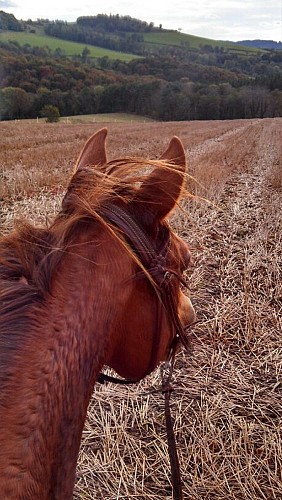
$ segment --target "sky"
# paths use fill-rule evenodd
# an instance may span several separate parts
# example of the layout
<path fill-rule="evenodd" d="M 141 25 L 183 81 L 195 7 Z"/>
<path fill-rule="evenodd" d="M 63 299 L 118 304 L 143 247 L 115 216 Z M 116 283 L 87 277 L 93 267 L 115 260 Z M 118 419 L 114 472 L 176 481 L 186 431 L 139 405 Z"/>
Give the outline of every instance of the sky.
<path fill-rule="evenodd" d="M 258 39 L 282 41 L 282 28 L 281 24 L 282 12 L 282 0 L 173 0 L 168 1 L 162 0 L 142 0 L 137 2 L 128 0 L 106 0 L 94 2 L 90 0 L 49 0 L 42 2 L 38 0 L 0 0 L 0 10 L 14 14 L 16 18 L 25 20 L 29 19 L 46 18 L 53 20 L 58 19 L 68 21 L 75 21 L 79 16 L 103 14 L 113 14 L 128 15 L 148 22 L 152 22 L 158 27 L 161 23 L 164 28 L 181 30 L 182 32 L 214 39 L 236 41 L 250 39 Z"/>

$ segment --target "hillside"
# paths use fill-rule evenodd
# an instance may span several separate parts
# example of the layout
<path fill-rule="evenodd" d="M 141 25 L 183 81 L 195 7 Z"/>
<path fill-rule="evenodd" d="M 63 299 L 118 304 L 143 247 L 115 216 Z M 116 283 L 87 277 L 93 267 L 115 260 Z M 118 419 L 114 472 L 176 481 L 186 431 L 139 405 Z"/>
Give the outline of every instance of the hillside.
<path fill-rule="evenodd" d="M 246 55 L 258 52 L 257 48 L 245 47 L 227 42 L 208 39 L 174 31 L 168 31 L 160 33 L 149 33 L 142 35 L 142 45 L 143 49 L 134 45 L 134 39 L 133 37 L 124 51 L 124 45 L 118 46 L 117 42 L 110 42 L 96 38 L 94 45 L 85 41 L 80 42 L 46 34 L 41 26 L 35 25 L 35 27 L 25 30 L 18 31 L 12 30 L 4 30 L 0 31 L 0 41 L 5 42 L 13 41 L 23 46 L 27 44 L 33 47 L 47 47 L 53 51 L 60 51 L 63 55 L 70 56 L 80 56 L 86 46 L 89 58 L 107 57 L 114 60 L 129 61 L 135 58 L 170 48 L 184 48 L 188 51 L 203 50 L 210 48 L 220 50 L 239 55 Z M 114 50 L 103 46 L 103 45 L 116 46 L 118 50 Z"/>
<path fill-rule="evenodd" d="M 110 59 L 119 60 L 127 62 L 137 57 L 136 56 L 126 53 L 86 44 L 60 39 L 47 35 L 41 30 L 37 30 L 35 33 L 23 31 L 19 32 L 11 31 L 6 31 L 0 32 L 0 42 L 7 42 L 12 41 L 17 43 L 21 46 L 29 45 L 32 47 L 37 47 L 44 48 L 48 47 L 51 51 L 60 53 L 67 56 L 81 56 L 86 47 L 88 51 L 88 57 L 95 58 L 107 57 Z"/>
<path fill-rule="evenodd" d="M 40 117 L 43 109 L 46 105 L 56 106 L 61 116 L 102 113 L 133 113 L 159 120 L 197 120 L 274 117 L 282 115 L 282 53 L 278 51 L 265 51 L 240 47 L 234 44 L 223 46 L 218 42 L 157 28 L 129 17 L 116 19 L 109 16 L 98 16 L 89 18 L 79 18 L 77 23 L 72 24 L 48 21 L 23 23 L 19 32 L 9 30 L 0 33 L 1 76 L 0 85 L 0 120 Z M 119 22 L 119 32 L 106 26 Z M 98 31 L 94 31 L 92 25 L 103 22 Z M 93 46 L 94 40 L 105 47 Z"/>
<path fill-rule="evenodd" d="M 61 49 L 65 55 L 80 55 L 85 44 L 89 50 L 90 57 L 101 57 L 105 56 L 122 60 L 130 60 L 130 53 L 144 55 L 157 51 L 163 47 L 177 47 L 192 51 L 207 48 L 229 51 L 234 53 L 245 54 L 259 51 L 256 47 L 246 47 L 226 41 L 210 39 L 179 32 L 174 30 L 164 29 L 161 25 L 157 28 L 152 23 L 148 23 L 127 16 L 109 15 L 86 16 L 78 18 L 76 22 L 69 23 L 61 21 L 40 20 L 36 21 L 19 21 L 13 15 L 0 11 L 0 40 L 6 41 L 13 40 L 23 45 L 27 43 L 33 46 L 43 47 L 48 46 L 52 50 Z M 113 53 L 106 51 L 103 55 L 97 48 L 115 49 Z M 57 39 L 62 39 L 72 43 L 60 43 Z M 123 51 L 129 54 L 122 55 Z"/>
<path fill-rule="evenodd" d="M 161 26 L 155 27 L 153 23 L 148 23 L 127 16 L 111 15 L 109 16 L 100 14 L 96 16 L 86 16 L 78 18 L 76 23 L 68 23 L 60 21 L 50 22 L 45 23 L 44 29 L 45 33 L 59 38 L 78 41 L 123 51 L 126 51 L 145 56 L 151 53 L 158 52 L 161 48 L 165 46 L 166 50 L 170 47 L 177 47 L 188 51 L 200 50 L 205 47 L 215 49 L 240 53 L 258 52 L 258 49 L 252 48 L 241 47 L 232 43 L 195 36 L 179 32 L 174 30 L 165 29 Z"/>
<path fill-rule="evenodd" d="M 162 46 L 167 45 L 180 47 L 189 50 L 215 49 L 234 53 L 243 54 L 256 53 L 260 52 L 255 46 L 254 48 L 237 45 L 236 46 L 231 42 L 219 40 L 215 40 L 197 36 L 179 32 L 166 30 L 158 32 L 144 34 L 144 38 L 145 46 L 149 46 L 153 44 L 155 46 Z"/>
<path fill-rule="evenodd" d="M 243 46 L 249 47 L 266 50 L 282 50 L 282 41 L 278 42 L 271 40 L 261 40 L 257 39 L 259 40 L 245 40 L 236 42 L 236 44 Z"/>

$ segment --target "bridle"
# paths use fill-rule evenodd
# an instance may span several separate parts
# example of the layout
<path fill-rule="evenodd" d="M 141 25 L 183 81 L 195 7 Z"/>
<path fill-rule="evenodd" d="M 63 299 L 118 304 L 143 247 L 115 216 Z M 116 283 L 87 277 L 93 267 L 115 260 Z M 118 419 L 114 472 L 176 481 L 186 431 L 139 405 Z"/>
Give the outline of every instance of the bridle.
<path fill-rule="evenodd" d="M 175 294 L 175 281 L 181 282 L 186 288 L 187 285 L 180 274 L 169 268 L 168 269 L 167 260 L 170 242 L 170 236 L 168 228 L 164 226 L 162 232 L 160 239 L 157 244 L 147 235 L 145 231 L 134 219 L 129 213 L 119 206 L 112 204 L 102 205 L 98 213 L 105 219 L 119 229 L 124 235 L 128 241 L 131 248 L 139 259 L 147 274 L 152 280 L 158 301 L 158 309 L 156 326 L 155 347 L 156 352 L 160 340 L 159 335 L 159 321 L 161 309 L 164 310 L 172 332 L 172 341 L 169 350 L 171 356 L 180 341 L 187 351 L 191 351 L 190 341 L 185 332 L 178 315 L 178 310 Z M 148 368 L 139 380 L 141 380 L 153 370 L 156 365 L 156 358 L 152 355 Z M 139 381 L 125 381 L 122 379 L 113 379 L 117 383 L 135 383 Z M 140 269 L 136 276 L 137 279 L 147 275 Z M 98 381 L 109 380 L 107 376 L 101 375 Z"/>
<path fill-rule="evenodd" d="M 168 445 L 172 475 L 173 499 L 179 500 L 183 498 L 182 493 L 181 480 L 175 439 L 170 411 L 169 401 L 172 390 L 170 383 L 175 355 L 178 343 L 181 342 L 187 351 L 191 352 L 190 341 L 186 334 L 179 318 L 177 303 L 175 295 L 175 281 L 181 282 L 186 288 L 187 286 L 181 275 L 168 267 L 168 255 L 170 243 L 170 234 L 168 228 L 163 226 L 160 243 L 156 244 L 130 214 L 121 207 L 113 204 L 108 204 L 100 207 L 99 212 L 100 216 L 121 231 L 141 263 L 146 272 L 140 268 L 135 278 L 147 276 L 153 284 L 158 302 L 157 311 L 156 332 L 155 337 L 157 345 L 155 350 L 157 354 L 160 340 L 160 322 L 161 312 L 165 311 L 172 333 L 172 339 L 166 364 L 167 370 L 163 369 L 162 374 L 162 392 L 165 397 L 165 411 Z M 138 380 L 119 379 L 100 372 L 98 379 L 99 383 L 110 382 L 121 384 L 136 384 Z M 157 364 L 156 354 L 152 351 L 151 357 L 148 368 L 140 380 L 150 373 Z"/>

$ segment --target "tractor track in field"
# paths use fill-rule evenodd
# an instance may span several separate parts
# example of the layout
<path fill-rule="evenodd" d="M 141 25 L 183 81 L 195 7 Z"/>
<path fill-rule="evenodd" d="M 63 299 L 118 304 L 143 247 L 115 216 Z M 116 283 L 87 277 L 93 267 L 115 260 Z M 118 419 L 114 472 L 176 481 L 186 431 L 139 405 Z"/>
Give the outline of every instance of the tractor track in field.
<path fill-rule="evenodd" d="M 244 156 L 240 158 L 241 163 L 226 180 L 219 190 L 215 204 L 208 206 L 203 220 L 200 215 L 195 227 L 199 227 L 193 244 L 201 248 L 197 253 L 195 267 L 199 265 L 203 272 L 202 279 L 206 285 L 198 304 L 200 316 L 206 313 L 207 307 L 213 309 L 215 304 L 206 306 L 212 302 L 211 298 L 217 301 L 222 299 L 222 294 L 238 285 L 240 290 L 242 286 L 242 272 L 246 272 L 246 262 L 253 256 L 252 267 L 269 268 L 273 267 L 272 249 L 279 255 L 278 269 L 281 269 L 281 254 L 277 251 L 281 244 L 281 220 L 282 196 L 281 190 L 276 190 L 272 187 L 270 174 L 274 165 L 281 164 L 281 152 L 277 146 L 277 142 L 273 140 L 275 130 L 271 127 L 264 127 L 258 119 L 248 138 L 248 144 L 253 141 L 254 147 L 251 153 L 247 150 Z M 241 126 L 218 137 L 210 139 L 190 150 L 188 156 L 192 162 L 200 162 L 199 156 L 209 157 L 212 153 L 216 152 L 216 156 L 223 158 L 228 162 L 228 158 L 225 152 L 226 144 L 232 140 L 234 149 L 238 148 L 242 139 L 246 134 L 246 127 Z M 232 267 L 234 272 L 229 276 L 229 272 Z M 282 293 L 276 291 L 281 299 Z M 252 269 L 252 276 L 256 272 Z"/>

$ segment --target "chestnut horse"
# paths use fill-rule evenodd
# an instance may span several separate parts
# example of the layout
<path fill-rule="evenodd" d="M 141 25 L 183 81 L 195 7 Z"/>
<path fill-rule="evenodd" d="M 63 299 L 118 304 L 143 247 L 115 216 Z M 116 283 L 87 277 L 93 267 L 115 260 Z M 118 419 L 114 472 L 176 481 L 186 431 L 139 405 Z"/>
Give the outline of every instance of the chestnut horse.
<path fill-rule="evenodd" d="M 115 220 L 116 214 L 129 221 L 128 228 L 129 233 L 139 232 L 158 252 L 166 243 L 166 252 L 161 257 L 173 282 L 173 293 L 179 319 L 184 326 L 194 321 L 194 311 L 190 301 L 181 291 L 178 278 L 189 263 L 190 254 L 186 243 L 173 233 L 166 220 L 181 194 L 185 177 L 185 153 L 180 140 L 174 137 L 160 160 L 125 159 L 107 162 L 105 143 L 107 129 L 102 129 L 87 141 L 79 157 L 59 213 L 49 228 L 36 228 L 26 222 L 19 225 L 11 235 L 3 237 L 0 243 L 0 498 L 12 500 L 71 499 L 73 490 L 78 453 L 89 401 L 100 370 L 105 364 L 117 371 L 120 376 L 138 381 L 154 369 L 160 361 L 167 359 L 173 341 L 176 334 L 168 319 L 158 291 L 160 284 L 147 270 L 138 247 L 131 244 L 134 238 Z"/>

